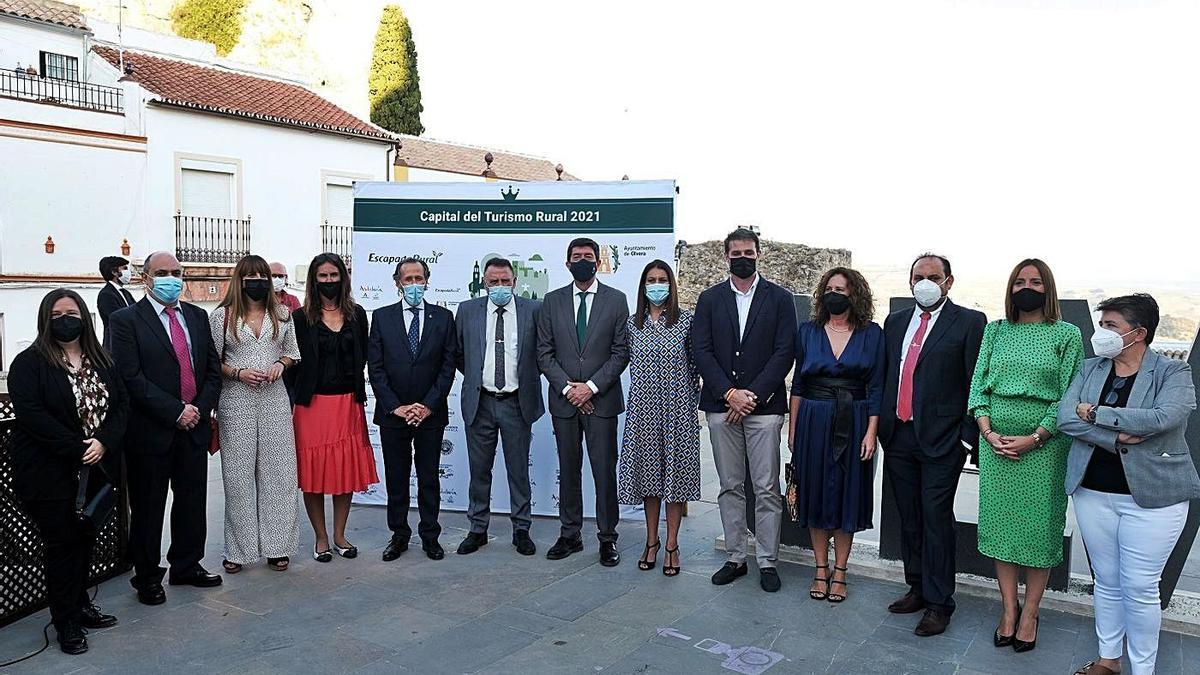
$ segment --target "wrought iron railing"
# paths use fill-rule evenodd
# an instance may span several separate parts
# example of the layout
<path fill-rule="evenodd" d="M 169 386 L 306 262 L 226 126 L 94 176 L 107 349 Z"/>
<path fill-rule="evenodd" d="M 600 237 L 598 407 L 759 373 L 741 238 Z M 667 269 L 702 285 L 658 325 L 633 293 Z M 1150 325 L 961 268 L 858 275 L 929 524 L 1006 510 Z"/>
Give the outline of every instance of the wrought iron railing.
<path fill-rule="evenodd" d="M 352 256 L 352 238 L 353 230 L 351 225 L 335 223 L 325 220 L 322 225 L 322 251 L 339 254 L 349 266 Z"/>
<path fill-rule="evenodd" d="M 123 91 L 119 88 L 77 81 L 43 77 L 28 73 L 0 72 L 0 97 L 8 97 L 35 102 L 62 105 L 109 113 L 123 113 Z"/>
<path fill-rule="evenodd" d="M 243 219 L 184 215 L 177 213 L 175 217 L 176 243 L 176 254 L 179 262 L 231 264 L 235 263 L 250 253 L 250 217 Z"/>

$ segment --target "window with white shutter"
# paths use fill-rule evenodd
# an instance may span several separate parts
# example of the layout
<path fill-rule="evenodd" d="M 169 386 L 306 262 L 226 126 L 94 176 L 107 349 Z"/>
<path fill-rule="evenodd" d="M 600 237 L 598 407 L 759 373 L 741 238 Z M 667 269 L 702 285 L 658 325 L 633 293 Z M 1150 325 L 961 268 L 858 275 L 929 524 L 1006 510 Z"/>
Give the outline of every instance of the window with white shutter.
<path fill-rule="evenodd" d="M 234 217 L 234 174 L 230 173 L 190 168 L 181 169 L 182 176 L 181 211 L 182 215 L 228 218 Z"/>

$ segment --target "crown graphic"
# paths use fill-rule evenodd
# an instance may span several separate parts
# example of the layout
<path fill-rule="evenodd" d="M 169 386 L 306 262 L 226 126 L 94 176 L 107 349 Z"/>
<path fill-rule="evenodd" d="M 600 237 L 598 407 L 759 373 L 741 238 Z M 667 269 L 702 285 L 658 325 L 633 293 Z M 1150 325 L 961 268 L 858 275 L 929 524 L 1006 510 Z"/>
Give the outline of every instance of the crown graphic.
<path fill-rule="evenodd" d="M 514 191 L 511 185 L 509 185 L 507 191 L 501 191 L 501 195 L 505 201 L 514 201 L 518 195 L 520 191 L 519 189 Z"/>

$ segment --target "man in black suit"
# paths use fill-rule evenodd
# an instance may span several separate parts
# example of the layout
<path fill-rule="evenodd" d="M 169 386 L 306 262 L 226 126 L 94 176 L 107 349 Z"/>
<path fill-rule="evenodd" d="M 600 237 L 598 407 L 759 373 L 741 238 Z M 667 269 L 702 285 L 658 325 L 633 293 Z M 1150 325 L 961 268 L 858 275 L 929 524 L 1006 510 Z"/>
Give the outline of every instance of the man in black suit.
<path fill-rule="evenodd" d="M 945 631 L 954 610 L 955 562 L 955 495 L 969 447 L 977 444 L 978 428 L 967 411 L 967 398 L 987 318 L 982 313 L 955 305 L 947 296 L 954 282 L 948 258 L 926 253 L 912 263 L 909 282 L 917 302 L 916 307 L 891 313 L 884 322 L 888 366 L 878 435 L 885 452 L 884 471 L 896 499 L 902 534 L 901 550 L 909 592 L 887 608 L 894 613 L 926 612 L 914 631 L 919 636 L 937 635 Z"/>
<path fill-rule="evenodd" d="M 132 273 L 127 259 L 116 256 L 104 256 L 99 263 L 99 271 L 101 276 L 105 281 L 104 287 L 98 292 L 96 305 L 99 316 L 104 325 L 103 338 L 103 345 L 111 350 L 109 318 L 113 312 L 133 305 L 135 301 L 131 293 L 124 288 L 132 280 Z"/>
<path fill-rule="evenodd" d="M 129 557 L 136 570 L 131 582 L 143 604 L 160 605 L 166 598 L 161 582 L 166 570 L 160 566 L 162 533 L 168 487 L 173 495 L 171 518 L 171 544 L 167 554 L 170 584 L 209 587 L 222 584 L 221 576 L 209 573 L 201 566 L 206 540 L 206 497 L 208 449 L 211 432 L 210 416 L 220 396 L 220 361 L 212 342 L 207 313 L 193 304 L 178 301 L 183 288 L 181 264 L 171 252 L 156 252 L 147 257 L 143 267 L 143 282 L 149 291 L 139 303 L 111 314 L 112 350 L 116 364 L 129 392 L 130 410 L 125 446 L 131 515 Z"/>
<path fill-rule="evenodd" d="M 387 495 L 387 520 L 392 536 L 382 555 L 384 561 L 393 561 L 407 550 L 412 531 L 408 523 L 410 500 L 410 476 L 415 461 L 418 488 L 419 534 L 425 554 L 432 560 L 444 559 L 444 550 L 438 541 L 441 530 L 438 520 L 441 496 L 439 466 L 445 428 L 449 420 L 447 400 L 455 375 L 457 342 L 453 314 L 446 308 L 426 303 L 424 299 L 430 272 L 428 265 L 418 258 L 409 258 L 398 263 L 393 278 L 403 300 L 374 311 L 370 329 L 368 351 L 368 375 L 376 399 L 374 422 L 380 429 Z"/>

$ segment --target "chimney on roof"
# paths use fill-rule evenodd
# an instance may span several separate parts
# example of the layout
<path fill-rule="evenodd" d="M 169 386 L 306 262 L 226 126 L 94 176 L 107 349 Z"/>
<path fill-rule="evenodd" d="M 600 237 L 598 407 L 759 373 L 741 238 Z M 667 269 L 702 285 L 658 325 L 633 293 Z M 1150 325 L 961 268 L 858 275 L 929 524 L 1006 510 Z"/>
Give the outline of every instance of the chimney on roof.
<path fill-rule="evenodd" d="M 486 182 L 494 182 L 497 178 L 497 174 L 492 170 L 491 165 L 494 159 L 493 154 L 489 151 L 484 155 L 484 159 L 486 166 L 485 170 L 481 174 L 485 179 Z"/>

